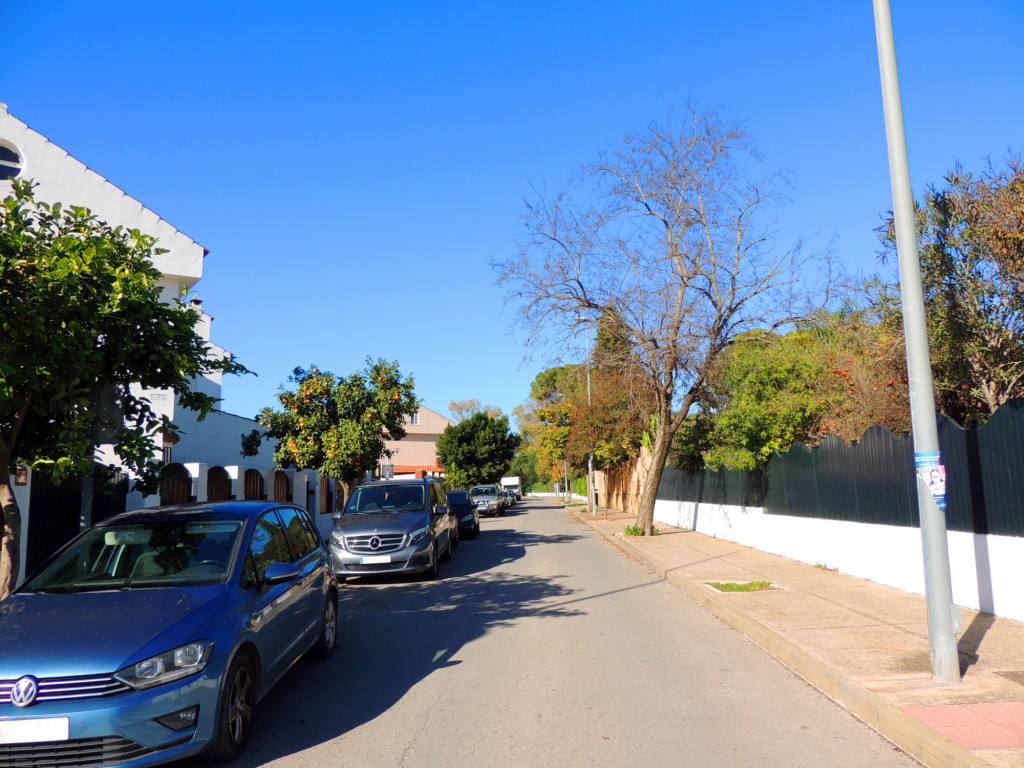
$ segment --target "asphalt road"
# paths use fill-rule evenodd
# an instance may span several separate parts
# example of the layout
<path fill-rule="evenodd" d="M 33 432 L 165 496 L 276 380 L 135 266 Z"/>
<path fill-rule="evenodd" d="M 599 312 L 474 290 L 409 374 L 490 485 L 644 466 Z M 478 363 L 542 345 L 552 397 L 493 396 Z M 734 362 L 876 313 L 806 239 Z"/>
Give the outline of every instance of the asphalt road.
<path fill-rule="evenodd" d="M 532 499 L 499 518 L 484 519 L 480 539 L 463 542 L 436 582 L 382 579 L 352 583 L 341 590 L 340 647 L 328 661 L 299 664 L 258 707 L 250 749 L 232 768 L 280 767 L 451 768 L 685 766 L 906 767 L 918 765 L 754 646 L 557 507 Z M 189 760 L 181 768 L 203 764 Z"/>

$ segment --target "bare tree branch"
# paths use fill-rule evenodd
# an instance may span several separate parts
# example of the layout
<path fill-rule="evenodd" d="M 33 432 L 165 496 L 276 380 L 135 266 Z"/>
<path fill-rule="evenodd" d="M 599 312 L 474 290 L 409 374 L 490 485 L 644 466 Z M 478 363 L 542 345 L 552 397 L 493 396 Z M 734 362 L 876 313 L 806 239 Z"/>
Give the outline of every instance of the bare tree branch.
<path fill-rule="evenodd" d="M 699 401 L 712 363 L 738 334 L 757 328 L 774 329 L 803 318 L 829 299 L 831 275 L 826 273 L 824 287 L 810 285 L 816 267 L 831 267 L 828 258 L 803 257 L 798 249 L 776 252 L 770 208 L 778 199 L 778 173 L 750 182 L 746 177 L 760 159 L 744 129 L 721 118 L 717 113 L 692 111 L 682 131 L 668 122 L 626 137 L 615 150 L 580 168 L 565 191 L 527 206 L 517 256 L 494 267 L 510 301 L 518 310 L 518 323 L 534 346 L 542 348 L 576 335 L 579 318 L 613 324 L 627 343 L 615 364 L 639 377 L 643 391 L 654 394 L 656 412 L 652 473 L 641 504 L 639 527 L 650 530 L 657 485 L 676 431 Z"/>

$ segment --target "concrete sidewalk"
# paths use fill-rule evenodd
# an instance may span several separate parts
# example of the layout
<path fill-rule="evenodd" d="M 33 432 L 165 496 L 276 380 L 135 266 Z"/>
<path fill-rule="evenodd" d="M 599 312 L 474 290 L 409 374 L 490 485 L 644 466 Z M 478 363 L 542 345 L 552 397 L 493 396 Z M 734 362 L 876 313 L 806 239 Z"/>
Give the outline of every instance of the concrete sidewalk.
<path fill-rule="evenodd" d="M 923 597 L 693 532 L 660 526 L 656 537 L 628 537 L 623 530 L 635 518 L 604 509 L 591 516 L 582 505 L 568 507 L 572 514 L 748 638 L 828 696 L 926 766 L 1024 766 L 1024 624 L 961 608 L 963 632 L 959 638 L 962 681 L 948 684 L 932 678 L 925 601 Z M 707 582 L 770 581 L 775 589 L 755 592 L 719 592 Z"/>

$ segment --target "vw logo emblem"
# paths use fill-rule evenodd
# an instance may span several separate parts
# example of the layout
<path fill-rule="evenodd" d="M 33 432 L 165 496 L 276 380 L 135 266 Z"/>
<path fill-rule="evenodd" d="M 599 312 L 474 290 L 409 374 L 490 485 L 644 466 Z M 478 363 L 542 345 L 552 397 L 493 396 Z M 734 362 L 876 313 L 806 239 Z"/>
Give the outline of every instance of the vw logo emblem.
<path fill-rule="evenodd" d="M 13 704 L 19 707 L 26 707 L 34 703 L 38 694 L 38 680 L 34 677 L 29 675 L 22 677 L 16 681 L 11 689 L 10 698 Z"/>
<path fill-rule="evenodd" d="M 377 550 L 381 545 L 381 539 L 377 536 L 373 536 L 369 541 L 369 546 L 371 550 Z"/>

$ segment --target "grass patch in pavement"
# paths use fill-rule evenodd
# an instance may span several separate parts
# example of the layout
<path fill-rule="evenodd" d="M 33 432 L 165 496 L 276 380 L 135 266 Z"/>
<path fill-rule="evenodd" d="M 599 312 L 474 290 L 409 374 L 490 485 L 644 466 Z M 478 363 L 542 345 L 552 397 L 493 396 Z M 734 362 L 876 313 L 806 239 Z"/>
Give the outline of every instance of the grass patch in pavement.
<path fill-rule="evenodd" d="M 635 525 L 625 525 L 624 530 L 625 534 L 631 536 L 641 537 L 645 535 L 645 532 L 643 527 Z M 652 528 L 651 535 L 656 535 L 660 532 L 656 528 Z"/>
<path fill-rule="evenodd" d="M 771 590 L 776 589 L 771 581 L 752 581 L 739 583 L 731 582 L 707 582 L 707 585 L 721 592 L 751 592 Z"/>

